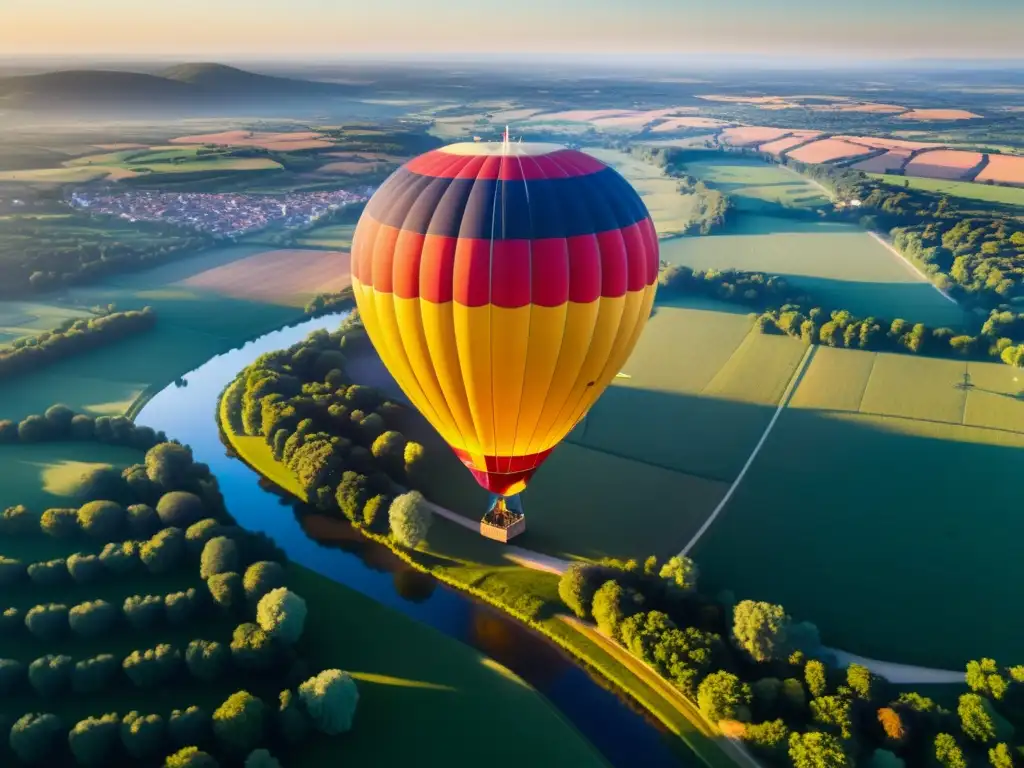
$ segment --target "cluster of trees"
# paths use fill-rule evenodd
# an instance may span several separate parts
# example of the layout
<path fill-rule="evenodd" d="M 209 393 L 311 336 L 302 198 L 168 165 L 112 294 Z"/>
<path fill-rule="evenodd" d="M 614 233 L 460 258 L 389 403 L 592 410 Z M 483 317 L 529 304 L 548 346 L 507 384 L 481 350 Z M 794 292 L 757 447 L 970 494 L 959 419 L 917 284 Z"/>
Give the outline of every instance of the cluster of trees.
<path fill-rule="evenodd" d="M 659 290 L 669 295 L 701 295 L 716 299 L 741 303 L 756 307 L 775 306 L 808 301 L 807 296 L 796 294 L 785 278 L 758 272 L 749 272 L 731 269 L 725 270 L 694 270 L 688 267 L 663 264 L 659 274 Z"/>
<path fill-rule="evenodd" d="M 764 333 L 781 333 L 812 343 L 844 348 L 887 351 L 948 357 L 1000 360 L 1009 365 L 1024 368 L 1024 314 L 1003 310 L 993 310 L 978 335 L 959 333 L 948 327 L 931 328 L 922 323 L 914 323 L 900 318 L 890 321 L 875 317 L 858 318 L 846 310 L 826 311 L 817 306 L 805 312 L 800 305 L 788 304 L 779 309 L 769 309 L 756 318 L 755 327 Z"/>
<path fill-rule="evenodd" d="M 719 190 L 710 187 L 704 182 L 687 173 L 686 166 L 687 160 L 706 157 L 707 153 L 675 147 L 652 147 L 640 145 L 630 147 L 631 154 L 662 169 L 664 174 L 678 180 L 677 189 L 681 194 L 695 196 L 693 212 L 685 228 L 680 234 L 691 235 L 708 235 L 726 226 L 729 212 L 733 209 L 732 199 Z"/>
<path fill-rule="evenodd" d="M 51 363 L 153 328 L 158 316 L 150 306 L 140 311 L 117 312 L 89 319 L 67 320 L 52 331 L 43 332 L 37 336 L 18 338 L 8 350 L 0 350 L 0 379 L 37 369 Z"/>
<path fill-rule="evenodd" d="M 94 441 L 106 444 L 127 446 L 146 451 L 159 444 L 167 442 L 166 434 L 144 426 L 138 426 L 124 416 L 96 417 L 85 414 L 77 414 L 66 405 L 58 404 L 50 407 L 41 415 L 31 415 L 19 422 L 0 420 L 0 444 L 29 443 L 70 440 L 83 441 Z"/>
<path fill-rule="evenodd" d="M 395 501 L 422 480 L 426 458 L 423 446 L 406 438 L 397 428 L 403 415 L 403 408 L 387 400 L 374 388 L 346 382 L 346 356 L 369 351 L 368 341 L 355 313 L 334 334 L 319 330 L 289 349 L 264 355 L 241 374 L 224 395 L 232 427 L 243 434 L 264 437 L 276 458 L 294 472 L 308 502 L 320 512 L 343 517 L 368 532 L 379 534 L 398 529 L 396 540 L 412 548 L 423 540 L 429 527 L 429 513 L 421 496 L 406 497 L 393 513 Z"/>
<path fill-rule="evenodd" d="M 354 306 L 354 296 L 351 286 L 339 292 L 329 292 L 319 294 L 309 301 L 305 308 L 305 313 L 310 316 L 317 317 L 350 309 Z"/>
<path fill-rule="evenodd" d="M 955 714 L 916 692 L 896 695 L 886 680 L 857 663 L 840 670 L 832 654 L 823 648 L 815 625 L 791 620 L 782 606 L 748 600 L 737 602 L 728 591 L 712 598 L 698 591 L 698 567 L 686 557 L 675 557 L 662 564 L 653 557 L 643 561 L 572 564 L 559 581 L 559 593 L 566 606 L 582 619 L 594 619 L 598 627 L 696 702 L 702 713 L 713 722 L 732 721 L 731 732 L 740 736 L 763 762 L 783 768 L 852 768 L 857 765 L 885 768 L 908 766 L 959 768 L 987 763 L 994 768 L 1012 768 L 1023 752 L 1015 737 L 1015 725 L 1024 721 L 1024 667 L 1003 668 L 989 658 L 968 664 L 966 679 L 972 692 L 960 696 Z"/>

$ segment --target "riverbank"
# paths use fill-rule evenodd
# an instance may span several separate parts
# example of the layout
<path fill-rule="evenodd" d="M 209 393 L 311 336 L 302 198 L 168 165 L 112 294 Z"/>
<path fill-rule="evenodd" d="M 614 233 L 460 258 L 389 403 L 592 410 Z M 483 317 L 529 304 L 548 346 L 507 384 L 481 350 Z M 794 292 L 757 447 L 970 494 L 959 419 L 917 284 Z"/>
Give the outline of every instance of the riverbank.
<path fill-rule="evenodd" d="M 519 567 L 506 557 L 503 546 L 482 540 L 477 533 L 457 526 L 444 524 L 433 527 L 430 548 L 411 552 L 392 546 L 387 538 L 364 533 L 369 538 L 390 549 L 410 566 L 511 615 L 601 675 L 659 721 L 687 747 L 711 768 L 731 768 L 736 764 L 728 749 L 727 741 L 691 707 L 685 707 L 674 697 L 623 664 L 586 634 L 559 618 L 561 603 L 557 595 L 558 577 L 554 574 Z M 263 438 L 240 436 L 232 429 L 226 406 L 230 396 L 230 386 L 219 404 L 218 415 L 223 438 L 241 460 L 287 495 L 304 501 L 303 491 L 290 471 L 275 460 Z"/>

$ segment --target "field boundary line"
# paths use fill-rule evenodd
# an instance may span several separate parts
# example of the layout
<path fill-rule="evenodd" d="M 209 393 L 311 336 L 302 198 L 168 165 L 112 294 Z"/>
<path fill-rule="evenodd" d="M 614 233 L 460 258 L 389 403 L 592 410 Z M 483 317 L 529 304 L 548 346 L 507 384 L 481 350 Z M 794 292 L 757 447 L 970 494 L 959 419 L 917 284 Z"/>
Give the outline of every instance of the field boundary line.
<path fill-rule="evenodd" d="M 686 545 L 678 554 L 686 557 L 714 522 L 728 503 L 756 458 L 783 411 L 787 406 L 811 359 L 818 345 L 810 344 L 807 349 L 784 392 L 775 412 L 741 470 L 722 499 L 702 525 Z"/>
<path fill-rule="evenodd" d="M 945 299 L 959 308 L 958 302 L 944 290 L 940 288 L 923 272 L 919 268 L 883 237 L 874 231 L 868 230 L 867 233 L 891 253 L 899 258 L 913 275 L 929 285 Z"/>

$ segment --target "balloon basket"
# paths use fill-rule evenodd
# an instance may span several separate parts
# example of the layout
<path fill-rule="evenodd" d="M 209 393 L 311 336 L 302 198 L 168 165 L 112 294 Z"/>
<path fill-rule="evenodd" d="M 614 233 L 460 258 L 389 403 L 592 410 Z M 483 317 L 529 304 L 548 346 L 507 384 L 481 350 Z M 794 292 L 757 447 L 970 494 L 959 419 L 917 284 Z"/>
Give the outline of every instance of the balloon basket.
<path fill-rule="evenodd" d="M 526 531 L 525 517 L 518 494 L 510 497 L 492 496 L 491 506 L 480 522 L 480 534 L 486 538 L 505 543 Z"/>

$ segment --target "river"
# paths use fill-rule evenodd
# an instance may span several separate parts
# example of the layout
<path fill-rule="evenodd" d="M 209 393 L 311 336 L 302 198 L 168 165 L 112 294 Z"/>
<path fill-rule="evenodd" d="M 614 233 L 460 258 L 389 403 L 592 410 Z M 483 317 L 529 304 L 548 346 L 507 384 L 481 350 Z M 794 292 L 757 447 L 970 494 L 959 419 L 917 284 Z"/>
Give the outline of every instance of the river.
<path fill-rule="evenodd" d="M 346 549 L 317 542 L 306 534 L 293 512 L 280 497 L 260 486 L 260 477 L 241 461 L 229 456 L 220 438 L 216 417 L 218 396 L 239 371 L 264 353 L 291 346 L 316 329 L 335 329 L 344 315 L 325 316 L 264 335 L 240 348 L 213 358 L 154 396 L 136 416 L 136 422 L 159 430 L 192 447 L 196 460 L 207 463 L 217 477 L 228 508 L 243 528 L 267 533 L 285 550 L 290 559 L 471 646 L 509 668 L 548 698 L 614 766 L 680 766 L 679 753 L 668 746 L 666 731 L 652 717 L 639 714 L 553 644 L 506 615 L 406 566 L 385 547 L 361 538 L 342 543 Z M 698 760 L 681 760 L 696 765 Z"/>

